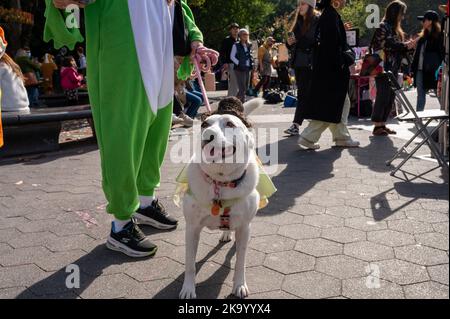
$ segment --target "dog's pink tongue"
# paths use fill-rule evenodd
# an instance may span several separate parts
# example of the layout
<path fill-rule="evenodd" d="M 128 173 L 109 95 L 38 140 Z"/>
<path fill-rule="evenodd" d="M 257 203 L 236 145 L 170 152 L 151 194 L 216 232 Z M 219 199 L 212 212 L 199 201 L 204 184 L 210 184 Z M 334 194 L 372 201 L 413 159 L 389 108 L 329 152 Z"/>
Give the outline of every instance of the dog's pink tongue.
<path fill-rule="evenodd" d="M 232 147 L 227 147 L 222 149 L 222 153 L 226 155 L 227 156 L 233 155 L 234 151 L 234 148 Z"/>

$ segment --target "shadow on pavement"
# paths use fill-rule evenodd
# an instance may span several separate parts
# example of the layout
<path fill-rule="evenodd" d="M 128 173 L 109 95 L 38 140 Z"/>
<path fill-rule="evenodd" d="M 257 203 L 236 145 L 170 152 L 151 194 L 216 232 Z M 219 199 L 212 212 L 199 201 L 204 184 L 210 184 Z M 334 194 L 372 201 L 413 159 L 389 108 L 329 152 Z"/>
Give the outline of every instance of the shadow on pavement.
<path fill-rule="evenodd" d="M 365 147 L 357 148 L 351 149 L 353 148 L 348 149 L 350 155 L 354 157 L 357 162 L 362 165 L 373 171 L 378 172 L 385 172 L 387 173 L 391 171 L 391 167 L 386 165 L 386 161 L 390 160 L 394 155 L 398 151 L 390 137 L 377 137 L 371 136 L 369 145 Z"/>
<path fill-rule="evenodd" d="M 227 253 L 225 260 L 215 272 L 206 280 L 202 282 L 196 282 L 196 293 L 198 299 L 219 299 L 221 288 L 231 270 L 231 260 L 235 253 L 236 249 L 235 243 Z M 184 279 L 184 272 L 171 283 L 164 288 L 153 297 L 155 299 L 178 299 L 178 296 L 181 290 Z M 198 274 L 204 264 L 219 251 L 227 243 L 220 243 L 215 247 L 201 260 L 196 263 L 196 272 Z M 231 296 L 227 297 L 231 299 Z"/>
<path fill-rule="evenodd" d="M 0 158 L 0 167 L 4 166 L 20 164 L 27 165 L 37 165 L 52 162 L 62 158 L 81 155 L 97 151 L 98 147 L 95 138 L 91 137 L 86 139 L 70 142 L 65 143 L 61 144 L 60 150 L 53 152 L 37 154 L 13 157 L 9 158 Z"/>
<path fill-rule="evenodd" d="M 342 154 L 342 149 L 338 148 L 331 148 L 320 151 L 311 151 L 301 150 L 297 143 L 297 138 L 283 138 L 278 142 L 278 148 L 279 152 L 278 161 L 278 165 L 287 165 L 279 175 L 272 177 L 272 180 L 278 191 L 270 200 L 269 205 L 264 209 L 258 212 L 258 216 L 271 216 L 281 214 L 289 210 L 296 205 L 296 199 L 301 197 L 313 188 L 317 183 L 334 177 L 333 173 L 332 175 L 334 162 L 340 158 Z M 265 149 L 272 145 L 264 145 L 257 151 L 265 153 Z"/>
<path fill-rule="evenodd" d="M 80 288 L 76 289 L 69 289 L 66 285 L 66 280 L 70 273 L 66 273 L 66 267 L 59 270 L 48 277 L 32 285 L 15 298 L 17 299 L 44 298 L 56 299 L 58 298 L 69 299 L 75 299 L 83 293 L 97 278 L 103 274 L 104 270 L 112 266 L 119 266 L 123 264 L 143 261 L 143 259 L 134 259 L 122 254 L 114 253 L 109 250 L 104 245 L 100 245 L 71 264 L 78 265 L 81 274 L 80 279 Z M 235 253 L 235 245 L 233 245 L 227 254 L 224 263 L 206 280 L 197 284 L 197 295 L 199 299 L 218 299 L 222 285 L 231 271 L 231 260 Z M 154 296 L 157 299 L 177 299 L 184 279 L 184 271 L 180 276 Z M 211 250 L 201 261 L 197 262 L 197 273 L 207 261 L 219 251 L 225 244 L 220 242 L 216 247 Z"/>
<path fill-rule="evenodd" d="M 90 252 L 72 263 L 73 264 L 78 266 L 80 270 L 80 289 L 70 289 L 66 287 L 66 279 L 70 273 L 66 273 L 66 266 L 50 276 L 34 284 L 28 288 L 17 297 L 16 299 L 29 298 L 30 292 L 40 298 L 51 298 L 60 296 L 64 296 L 65 299 L 74 299 L 85 291 L 93 282 L 97 277 L 101 275 L 106 268 L 116 265 L 117 266 L 126 263 L 143 261 L 140 259 L 133 259 L 125 255 L 111 252 L 103 244 L 98 246 Z"/>
<path fill-rule="evenodd" d="M 448 181 L 440 184 L 426 178 L 425 176 L 436 169 L 436 167 L 418 175 L 399 170 L 398 175 L 402 173 L 406 176 L 402 181 L 394 184 L 394 187 L 371 198 L 370 202 L 372 213 L 374 220 L 379 221 L 383 220 L 393 215 L 397 212 L 412 204 L 421 198 L 444 199 L 448 199 Z M 398 150 L 390 137 L 371 137 L 370 139 L 370 143 L 367 147 L 360 149 L 349 149 L 349 153 L 354 157 L 357 162 L 373 171 L 381 173 L 386 173 L 386 178 L 391 178 L 389 174 L 392 170 L 392 166 L 387 166 L 386 161 L 390 160 Z M 410 199 L 398 207 L 392 208 L 386 195 L 391 192 L 395 192 L 402 196 Z M 428 183 L 413 183 L 417 178 Z M 396 161 L 402 160 L 405 156 L 403 153 Z M 412 175 L 412 178 L 408 178 L 406 174 Z"/>

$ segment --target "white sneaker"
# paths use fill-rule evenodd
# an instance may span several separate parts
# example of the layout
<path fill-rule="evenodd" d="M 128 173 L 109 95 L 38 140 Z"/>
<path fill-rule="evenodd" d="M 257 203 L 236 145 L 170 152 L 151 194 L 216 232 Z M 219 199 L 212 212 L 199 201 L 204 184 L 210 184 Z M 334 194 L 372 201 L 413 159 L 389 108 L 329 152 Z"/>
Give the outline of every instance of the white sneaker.
<path fill-rule="evenodd" d="M 183 123 L 182 124 L 186 127 L 192 127 L 194 123 L 194 120 L 190 117 L 187 115 L 183 113 L 181 113 L 179 117 L 183 120 Z"/>
<path fill-rule="evenodd" d="M 183 124 L 184 122 L 184 120 L 183 119 L 179 117 L 174 114 L 172 114 L 172 125 L 176 125 Z"/>
<path fill-rule="evenodd" d="M 336 147 L 337 147 L 356 148 L 360 146 L 360 142 L 352 140 L 353 139 L 349 139 L 347 140 L 339 140 L 335 142 Z"/>
<path fill-rule="evenodd" d="M 302 147 L 308 150 L 316 150 L 320 149 L 320 145 L 317 143 L 312 143 L 308 141 L 301 137 L 300 137 L 298 141 L 298 144 Z"/>

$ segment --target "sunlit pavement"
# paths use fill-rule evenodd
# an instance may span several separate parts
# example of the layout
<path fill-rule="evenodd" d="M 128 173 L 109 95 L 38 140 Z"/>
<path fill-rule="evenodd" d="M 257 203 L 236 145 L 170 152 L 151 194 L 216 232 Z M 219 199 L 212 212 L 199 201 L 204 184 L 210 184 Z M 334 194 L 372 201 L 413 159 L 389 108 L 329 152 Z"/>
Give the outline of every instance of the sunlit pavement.
<path fill-rule="evenodd" d="M 405 136 L 390 138 L 371 136 L 370 121 L 351 119 L 351 135 L 362 143 L 359 149 L 334 149 L 329 131 L 323 135 L 320 151 L 301 151 L 296 143 L 296 138 L 285 137 L 282 132 L 289 126 L 294 110 L 267 105 L 251 117 L 258 132 L 260 151 L 270 149 L 279 154 L 269 168 L 278 191 L 268 207 L 259 212 L 252 225 L 252 236 L 247 257 L 247 281 L 253 298 L 449 298 L 449 258 L 448 183 L 440 168 L 419 176 L 437 166 L 435 162 L 412 159 L 396 177 L 389 176 L 391 168 L 384 164 L 404 142 Z M 169 211 L 180 219 L 180 226 L 176 231 L 162 232 L 149 228 L 142 228 L 159 247 L 156 258 L 135 260 L 106 249 L 104 244 L 110 229 L 111 217 L 105 213 L 105 200 L 102 193 L 98 151 L 96 146 L 91 142 L 68 147 L 59 152 L 16 160 L 0 161 L 0 298 L 176 298 L 182 285 L 184 266 L 184 221 L 181 210 L 171 201 L 176 186 L 175 178 L 184 164 L 171 162 L 169 151 L 163 170 L 161 188 L 158 195 Z M 231 292 L 235 244 L 219 245 L 220 232 L 203 231 L 198 256 L 198 298 L 226 298 Z M 68 288 L 66 267 L 73 264 L 80 269 L 80 288 Z M 180 141 L 176 135 L 171 138 L 171 149 L 177 143 L 188 143 L 189 139 Z"/>

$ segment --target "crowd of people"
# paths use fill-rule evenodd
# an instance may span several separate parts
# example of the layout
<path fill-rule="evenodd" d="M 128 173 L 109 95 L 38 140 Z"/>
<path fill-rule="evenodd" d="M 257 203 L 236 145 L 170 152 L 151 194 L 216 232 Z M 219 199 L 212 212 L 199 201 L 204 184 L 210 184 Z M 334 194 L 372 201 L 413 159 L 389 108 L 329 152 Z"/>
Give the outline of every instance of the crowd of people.
<path fill-rule="evenodd" d="M 87 66 L 83 47 L 77 49 L 75 57 L 67 54 L 67 49 L 63 48 L 55 58 L 52 54 L 47 53 L 40 59 L 33 57 L 28 47 L 23 47 L 17 51 L 14 58 L 5 53 L 0 60 L 0 88 L 2 92 L 2 112 L 12 112 L 29 113 L 31 108 L 36 108 L 44 105 L 40 99 L 42 95 L 49 95 L 61 93 L 65 95 L 66 101 L 65 105 L 76 105 L 78 102 L 78 90 L 85 85 L 85 76 Z M 5 38 L 3 29 L 0 34 Z"/>
<path fill-rule="evenodd" d="M 288 38 L 284 39 L 290 53 L 290 66 L 295 76 L 297 91 L 297 106 L 293 123 L 284 133 L 293 136 L 300 136 L 299 144 L 308 149 L 316 149 L 320 147 L 317 142 L 322 132 L 328 127 L 332 132 L 337 146 L 356 147 L 360 144 L 351 139 L 346 126 L 351 104 L 348 94 L 350 75 L 349 67 L 355 62 L 345 63 L 348 47 L 345 33 L 352 24 L 343 22 L 338 12 L 347 4 L 345 0 L 323 0 L 319 4 L 314 0 L 304 0 L 299 3 Z M 402 29 L 402 24 L 408 8 L 404 2 L 395 0 L 387 6 L 384 18 L 374 33 L 369 51 L 379 57 L 379 72 L 375 78 L 377 92 L 371 118 L 374 125 L 373 136 L 384 136 L 397 133 L 385 125 L 394 108 L 394 94 L 390 88 L 387 72 L 391 72 L 397 77 L 401 73 L 414 79 L 414 85 L 417 89 L 417 111 L 424 111 L 427 93 L 437 88 L 437 73 L 444 59 L 444 45 L 442 28 L 438 12 L 430 10 L 418 18 L 422 24 L 422 30 L 420 34 L 410 38 Z M 228 72 L 228 95 L 237 97 L 244 102 L 247 96 L 258 96 L 262 87 L 265 98 L 271 86 L 273 68 L 276 64 L 276 58 L 273 53 L 276 42 L 270 35 L 259 48 L 255 60 L 249 40 L 249 30 L 241 29 L 236 22 L 229 26 L 230 35 L 222 42 L 221 53 L 222 72 Z M 313 120 L 301 135 L 300 129 L 305 119 Z M 252 72 L 258 74 L 259 81 L 256 85 L 250 80 Z"/>

